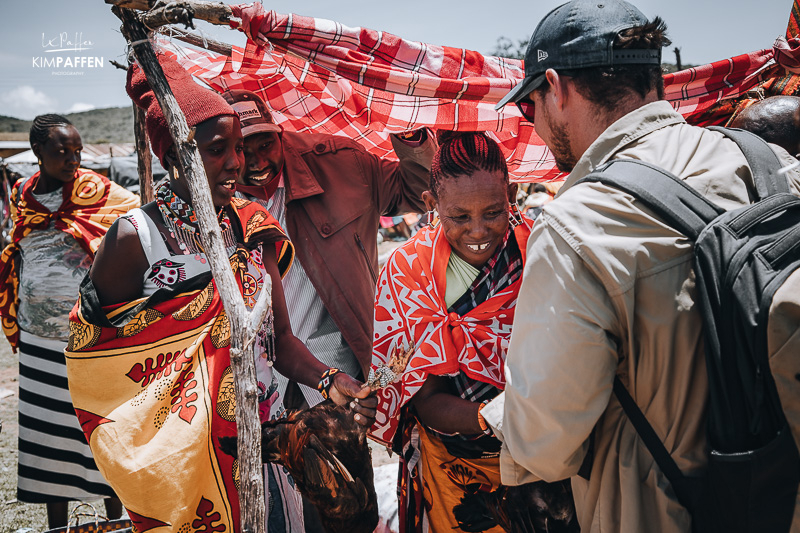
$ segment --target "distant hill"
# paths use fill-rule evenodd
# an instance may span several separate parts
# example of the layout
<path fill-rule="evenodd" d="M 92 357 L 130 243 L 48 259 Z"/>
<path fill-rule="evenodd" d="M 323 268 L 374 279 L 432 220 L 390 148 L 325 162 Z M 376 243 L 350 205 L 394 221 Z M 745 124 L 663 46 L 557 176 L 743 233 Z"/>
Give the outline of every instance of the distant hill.
<path fill-rule="evenodd" d="M 132 106 L 124 107 L 97 109 L 79 113 L 73 113 L 65 115 L 75 126 L 80 133 L 84 143 L 117 143 L 134 142 Z M 0 115 L 0 133 L 23 133 L 27 135 L 30 129 L 32 121 L 19 119 Z"/>

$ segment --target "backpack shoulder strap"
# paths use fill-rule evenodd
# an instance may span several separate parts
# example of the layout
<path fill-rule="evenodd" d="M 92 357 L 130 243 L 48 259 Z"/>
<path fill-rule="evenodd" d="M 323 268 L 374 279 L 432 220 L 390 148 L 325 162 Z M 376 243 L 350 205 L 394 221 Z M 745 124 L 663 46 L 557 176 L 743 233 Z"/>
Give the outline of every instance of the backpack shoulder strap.
<path fill-rule="evenodd" d="M 659 468 L 671 483 L 679 503 L 691 512 L 697 505 L 700 487 L 698 480 L 686 477 L 681 471 L 667 450 L 663 443 L 618 376 L 614 377 L 613 390 L 625 413 L 654 459 Z"/>
<path fill-rule="evenodd" d="M 756 200 L 761 200 L 776 193 L 790 193 L 787 178 L 779 174 L 778 170 L 783 166 L 778 157 L 765 140 L 755 134 L 741 129 L 712 126 L 707 129 L 721 133 L 736 143 L 745 157 L 752 174 L 757 196 Z"/>
<path fill-rule="evenodd" d="M 650 208 L 666 223 L 694 241 L 709 222 L 725 211 L 702 196 L 702 195 L 669 172 L 643 161 L 630 159 L 617 159 L 609 162 L 578 181 L 576 185 L 583 182 L 599 182 L 625 191 L 642 201 Z"/>

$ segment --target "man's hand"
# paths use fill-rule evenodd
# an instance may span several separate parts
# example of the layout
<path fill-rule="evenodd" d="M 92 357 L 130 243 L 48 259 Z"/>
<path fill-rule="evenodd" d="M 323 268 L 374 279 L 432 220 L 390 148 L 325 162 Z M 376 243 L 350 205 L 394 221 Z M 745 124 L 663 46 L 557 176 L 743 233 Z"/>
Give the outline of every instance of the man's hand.
<path fill-rule="evenodd" d="M 375 419 L 378 400 L 376 394 L 367 387 L 362 388 L 362 384 L 343 372 L 338 372 L 334 377 L 333 384 L 328 393 L 331 400 L 338 405 L 344 405 L 350 402 L 350 406 L 354 413 L 354 418 L 358 423 L 367 428 L 371 427 Z"/>

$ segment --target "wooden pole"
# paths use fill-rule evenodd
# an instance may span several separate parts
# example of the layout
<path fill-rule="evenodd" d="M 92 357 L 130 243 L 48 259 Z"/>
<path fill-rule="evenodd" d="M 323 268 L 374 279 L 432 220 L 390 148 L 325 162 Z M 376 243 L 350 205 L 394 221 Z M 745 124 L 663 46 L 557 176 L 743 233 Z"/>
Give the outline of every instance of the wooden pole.
<path fill-rule="evenodd" d="M 2 222 L 0 225 L 0 243 L 4 247 L 10 243 L 11 228 L 8 228 L 8 233 L 6 234 L 7 225 L 11 217 L 11 213 L 12 209 L 11 204 L 11 186 L 9 174 L 7 169 L 7 165 L 4 162 L 0 167 L 2 170 L 2 180 L 3 196 L 8 207 L 7 212 L 2 215 Z"/>
<path fill-rule="evenodd" d="M 233 274 L 224 246 L 202 161 L 183 114 L 167 82 L 144 27 L 132 11 L 116 7 L 112 10 L 123 20 L 123 33 L 131 44 L 135 55 L 146 76 L 163 111 L 175 144 L 182 178 L 187 180 L 200 229 L 200 236 L 219 293 L 231 326 L 231 365 L 235 381 L 236 417 L 238 436 L 238 456 L 240 472 L 240 509 L 241 531 L 245 533 L 266 533 L 263 470 L 260 454 L 261 446 L 260 423 L 258 413 L 254 345 L 255 336 L 269 310 L 271 299 L 271 285 L 269 277 L 265 277 L 262 292 L 252 312 L 248 312 Z"/>
<path fill-rule="evenodd" d="M 145 125 L 146 111 L 133 104 L 134 122 L 134 130 L 136 149 L 138 156 L 137 166 L 138 170 L 140 190 L 140 196 L 142 205 L 150 202 L 154 200 L 154 188 L 152 172 L 152 157 L 149 145 L 149 141 Z"/>
<path fill-rule="evenodd" d="M 177 33 L 174 37 L 179 40 L 198 47 L 207 49 L 216 53 L 227 56 L 232 56 L 232 46 L 229 44 L 217 41 L 213 39 L 205 38 L 193 33 Z"/>
<path fill-rule="evenodd" d="M 682 68 L 681 55 L 681 50 L 678 46 L 673 49 L 676 59 L 676 70 L 681 72 Z"/>
<path fill-rule="evenodd" d="M 141 21 L 148 29 L 153 30 L 161 26 L 180 23 L 193 28 L 192 18 L 201 19 L 216 25 L 228 25 L 232 15 L 231 7 L 225 3 L 190 0 L 183 0 L 162 5 L 154 8 L 155 2 L 151 0 L 105 0 L 105 3 L 124 8 L 145 11 L 141 17 Z"/>

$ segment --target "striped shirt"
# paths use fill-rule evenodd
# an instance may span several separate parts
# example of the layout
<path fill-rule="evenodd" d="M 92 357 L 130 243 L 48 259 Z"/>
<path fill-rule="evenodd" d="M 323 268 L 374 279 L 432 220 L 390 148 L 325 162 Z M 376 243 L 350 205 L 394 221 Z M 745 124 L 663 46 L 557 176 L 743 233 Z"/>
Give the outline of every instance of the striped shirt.
<path fill-rule="evenodd" d="M 287 307 L 292 330 L 295 336 L 308 347 L 310 351 L 318 360 L 327 365 L 337 368 L 356 378 L 360 368 L 353 352 L 347 344 L 300 262 L 296 257 L 292 267 L 282 281 L 286 303 L 291 302 Z M 266 208 L 279 222 L 282 227 L 286 228 L 286 209 L 284 181 L 282 176 L 277 190 L 267 202 L 250 196 L 248 199 L 257 202 Z M 310 407 L 324 400 L 318 391 L 303 385 L 298 385 Z M 278 373 L 279 392 L 283 398 L 289 380 Z"/>

